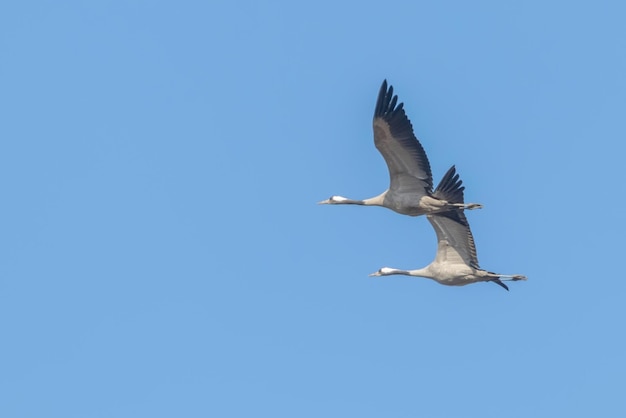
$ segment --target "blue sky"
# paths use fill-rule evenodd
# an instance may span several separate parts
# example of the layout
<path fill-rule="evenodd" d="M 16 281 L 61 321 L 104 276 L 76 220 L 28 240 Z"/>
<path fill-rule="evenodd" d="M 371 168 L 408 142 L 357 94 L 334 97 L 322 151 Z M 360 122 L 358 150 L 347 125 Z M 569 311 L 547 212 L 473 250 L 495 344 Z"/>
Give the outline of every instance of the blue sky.
<path fill-rule="evenodd" d="M 0 415 L 10 417 L 417 417 L 552 417 L 625 416 L 624 280 L 622 276 L 624 192 L 621 180 L 626 102 L 626 7 L 618 2 L 463 2 L 241 2 L 209 1 L 10 2 L 0 6 L 0 138 L 0 254 Z M 371 120 L 380 83 L 386 78 L 394 86 L 428 155 L 436 181 L 455 163 L 466 187 L 466 200 L 485 204 L 484 210 L 468 212 L 482 266 L 497 272 L 527 274 L 529 281 L 510 284 L 510 293 L 488 282 L 454 289 L 423 279 L 404 277 L 369 278 L 379 267 L 420 268 L 432 261 L 437 244 L 427 219 L 405 217 L 381 208 L 319 206 L 314 203 L 335 194 L 361 199 L 379 194 L 389 185 L 385 163 L 373 146 Z"/>

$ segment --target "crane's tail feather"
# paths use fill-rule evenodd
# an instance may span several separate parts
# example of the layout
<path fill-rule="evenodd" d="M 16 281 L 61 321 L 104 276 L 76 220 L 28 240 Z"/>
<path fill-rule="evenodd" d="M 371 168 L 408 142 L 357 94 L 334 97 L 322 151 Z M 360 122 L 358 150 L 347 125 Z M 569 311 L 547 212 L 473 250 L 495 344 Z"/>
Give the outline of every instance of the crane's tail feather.
<path fill-rule="evenodd" d="M 496 278 L 497 279 L 490 280 L 493 282 L 504 288 L 505 290 L 509 291 L 509 289 L 507 285 L 503 283 L 500 279 Z"/>

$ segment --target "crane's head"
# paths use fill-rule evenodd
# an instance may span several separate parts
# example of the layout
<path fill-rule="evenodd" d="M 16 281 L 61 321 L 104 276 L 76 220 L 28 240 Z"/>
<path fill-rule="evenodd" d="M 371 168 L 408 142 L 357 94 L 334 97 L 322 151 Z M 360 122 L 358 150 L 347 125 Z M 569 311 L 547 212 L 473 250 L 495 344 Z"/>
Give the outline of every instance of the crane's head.
<path fill-rule="evenodd" d="M 393 274 L 398 270 L 392 268 L 386 267 L 384 267 L 369 275 L 371 277 L 385 276 Z"/>
<path fill-rule="evenodd" d="M 318 204 L 340 204 L 350 200 L 344 197 L 340 196 L 333 195 L 335 196 L 331 196 L 329 199 L 318 202 Z"/>

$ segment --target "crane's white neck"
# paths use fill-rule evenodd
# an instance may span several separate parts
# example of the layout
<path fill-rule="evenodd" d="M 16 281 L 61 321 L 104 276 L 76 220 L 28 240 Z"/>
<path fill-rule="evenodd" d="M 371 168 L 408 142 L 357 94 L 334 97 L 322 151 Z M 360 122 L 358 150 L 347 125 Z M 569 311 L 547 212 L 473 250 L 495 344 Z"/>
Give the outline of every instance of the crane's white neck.
<path fill-rule="evenodd" d="M 429 271 L 428 267 L 420 269 L 410 270 L 404 270 L 386 267 L 384 267 L 379 270 L 380 276 L 397 275 L 405 275 L 409 276 L 418 277 L 433 278 L 433 274 Z"/>
<path fill-rule="evenodd" d="M 384 197 L 386 192 L 378 196 L 363 200 L 357 200 L 351 199 L 341 196 L 333 196 L 325 203 L 336 204 L 350 204 L 370 206 L 383 206 Z"/>

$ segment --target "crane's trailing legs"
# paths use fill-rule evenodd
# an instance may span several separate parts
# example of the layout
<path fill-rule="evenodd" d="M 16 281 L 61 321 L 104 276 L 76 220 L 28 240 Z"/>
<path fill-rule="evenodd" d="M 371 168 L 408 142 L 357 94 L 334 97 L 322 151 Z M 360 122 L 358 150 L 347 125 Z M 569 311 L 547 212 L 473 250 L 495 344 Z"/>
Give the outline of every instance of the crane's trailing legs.
<path fill-rule="evenodd" d="M 505 290 L 509 291 L 509 289 L 507 285 L 502 282 L 505 281 L 512 281 L 527 280 L 527 277 L 522 275 L 499 275 L 498 277 L 491 280 L 493 282 L 504 288 Z"/>
<path fill-rule="evenodd" d="M 506 281 L 512 281 L 527 280 L 527 277 L 523 275 L 499 275 L 499 278 Z"/>
<path fill-rule="evenodd" d="M 459 203 L 454 203 L 456 204 L 451 204 L 451 205 L 461 209 L 470 210 L 478 209 L 482 209 L 483 207 L 483 205 L 482 204 L 474 203 L 469 203 L 465 204 Z"/>

